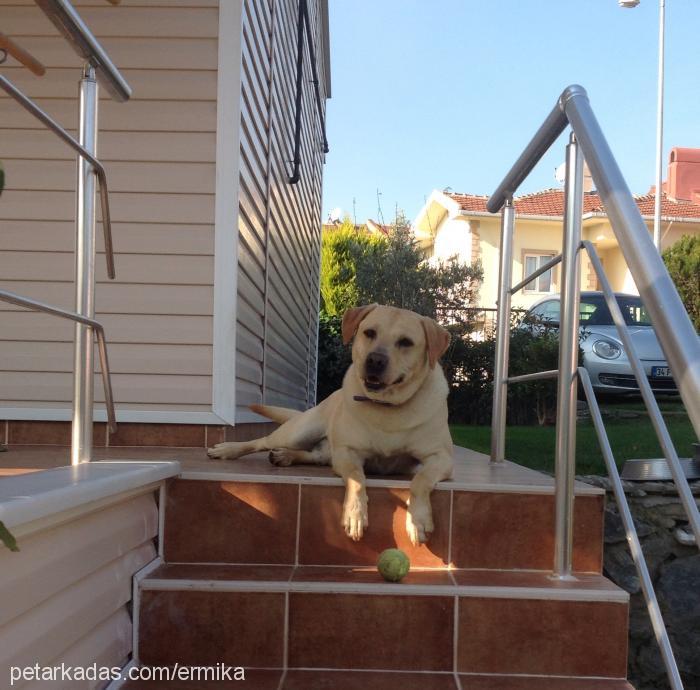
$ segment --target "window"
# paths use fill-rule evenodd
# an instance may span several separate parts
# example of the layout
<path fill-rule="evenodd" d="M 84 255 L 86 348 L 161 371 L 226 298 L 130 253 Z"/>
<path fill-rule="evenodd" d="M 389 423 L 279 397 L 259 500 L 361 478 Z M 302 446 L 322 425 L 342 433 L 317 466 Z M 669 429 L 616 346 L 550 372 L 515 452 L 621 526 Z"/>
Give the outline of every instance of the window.
<path fill-rule="evenodd" d="M 549 322 L 553 324 L 558 324 L 560 319 L 560 303 L 558 299 L 556 300 L 549 300 L 536 306 L 531 309 L 528 315 L 528 319 L 534 322 Z"/>
<path fill-rule="evenodd" d="M 526 285 L 523 289 L 523 293 L 549 293 L 554 292 L 553 287 L 553 283 L 552 268 Z M 523 261 L 524 271 L 523 279 L 527 277 L 554 257 L 554 253 L 525 253 Z"/>

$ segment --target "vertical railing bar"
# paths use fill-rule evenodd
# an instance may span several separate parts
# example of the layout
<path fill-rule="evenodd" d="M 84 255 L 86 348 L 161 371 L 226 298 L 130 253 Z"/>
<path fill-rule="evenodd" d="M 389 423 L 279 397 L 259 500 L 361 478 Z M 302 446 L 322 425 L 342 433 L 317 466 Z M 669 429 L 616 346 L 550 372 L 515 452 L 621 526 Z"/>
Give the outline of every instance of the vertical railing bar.
<path fill-rule="evenodd" d="M 696 544 L 700 549 L 700 515 L 676 451 L 641 362 L 635 350 L 625 322 L 611 286 L 595 249 L 589 241 L 582 241 L 582 245 L 587 251 L 599 280 L 606 301 L 636 379 L 665 458 L 668 464 L 676 487 L 696 539 Z"/>
<path fill-rule="evenodd" d="M 75 312 L 92 320 L 95 313 L 94 295 L 95 291 L 95 177 L 89 162 L 78 158 L 75 269 Z M 94 339 L 92 334 L 85 325 L 77 323 L 75 327 L 72 423 L 71 464 L 75 465 L 91 461 L 93 434 Z M 94 157 L 97 142 L 98 88 L 94 68 L 86 64 L 80 84 L 80 98 L 79 137 L 81 145 Z"/>
<path fill-rule="evenodd" d="M 499 287 L 496 338 L 496 358 L 494 367 L 491 445 L 491 463 L 497 463 L 505 460 L 505 434 L 506 422 L 509 348 L 510 340 L 510 325 L 512 269 L 512 254 L 515 212 L 512 198 L 508 197 L 502 209 L 499 272 Z"/>
<path fill-rule="evenodd" d="M 616 464 L 588 372 L 581 366 L 577 371 L 584 390 L 592 420 L 611 482 L 613 491 L 624 527 L 628 544 L 640 579 L 640 583 L 656 638 L 660 649 L 667 674 L 673 690 L 683 690 L 683 686 L 650 575 Z"/>
<path fill-rule="evenodd" d="M 578 350 L 579 334 L 580 289 L 579 252 L 581 233 L 583 198 L 583 158 L 573 132 L 566 148 L 566 170 L 563 249 L 562 254 L 559 343 L 559 375 L 557 387 L 557 410 L 555 464 L 555 521 L 554 578 L 565 579 L 572 576 L 574 489 L 576 437 L 576 418 Z"/>

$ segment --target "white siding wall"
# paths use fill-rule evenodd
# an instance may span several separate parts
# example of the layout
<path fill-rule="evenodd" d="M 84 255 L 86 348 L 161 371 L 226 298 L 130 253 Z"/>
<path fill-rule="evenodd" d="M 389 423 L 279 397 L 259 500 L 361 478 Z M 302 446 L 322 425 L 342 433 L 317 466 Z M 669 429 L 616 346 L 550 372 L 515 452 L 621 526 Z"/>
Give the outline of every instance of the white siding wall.
<path fill-rule="evenodd" d="M 288 184 L 293 159 L 296 79 L 297 0 L 245 0 L 243 20 L 239 244 L 237 362 L 237 402 L 240 420 L 246 419 L 245 406 L 256 401 L 302 408 L 315 404 L 318 289 L 323 151 L 321 129 L 312 86 L 310 57 L 305 39 L 304 54 L 301 181 L 295 185 Z M 324 48 L 320 0 L 308 2 L 323 102 L 325 78 L 323 60 Z"/>
<path fill-rule="evenodd" d="M 124 666 L 132 646 L 131 620 L 126 606 L 131 599 L 133 574 L 155 558 L 154 538 L 158 529 L 158 514 L 154 496 L 150 493 L 126 499 L 77 519 L 18 538 L 21 552 L 13 553 L 6 549 L 0 550 L 0 590 L 3 594 L 0 604 L 0 667 L 4 675 L 12 665 L 21 667 L 65 665 L 119 667 Z M 67 683 L 25 682 L 14 687 L 91 688 L 105 685 L 75 682 Z"/>
<path fill-rule="evenodd" d="M 127 0 L 116 8 L 100 0 L 81 0 L 75 4 L 133 88 L 133 100 L 122 105 L 103 96 L 100 103 L 98 155 L 105 164 L 110 185 L 117 281 L 107 281 L 102 253 L 97 260 L 96 314 L 106 327 L 116 400 L 123 419 L 127 410 L 209 412 L 211 408 L 214 217 L 218 21 L 218 0 Z M 6 170 L 6 188 L 0 200 L 0 287 L 73 309 L 75 165 L 71 150 L 3 93 L 0 97 L 0 157 Z M 44 408 L 69 410 L 72 391 L 72 324 L 48 316 L 22 311 L 0 303 L 0 418 L 8 408 Z M 77 86 L 81 62 L 33 2 L 0 0 L 2 31 L 14 37 L 46 64 L 47 74 L 39 79 L 10 59 L 0 70 L 75 136 L 78 113 Z M 99 379 L 95 389 L 96 400 L 103 400 Z M 98 248 L 102 248 L 101 225 L 97 224 Z"/>

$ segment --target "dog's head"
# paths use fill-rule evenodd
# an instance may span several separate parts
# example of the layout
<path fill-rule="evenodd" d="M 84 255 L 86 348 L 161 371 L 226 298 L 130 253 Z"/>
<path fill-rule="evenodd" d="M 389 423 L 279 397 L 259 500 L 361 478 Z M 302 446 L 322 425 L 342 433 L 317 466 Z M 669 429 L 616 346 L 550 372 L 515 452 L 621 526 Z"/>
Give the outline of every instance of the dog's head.
<path fill-rule="evenodd" d="M 343 317 L 342 326 L 343 343 L 347 344 L 354 337 L 352 356 L 355 372 L 366 392 L 373 398 L 386 399 L 398 404 L 407 400 L 412 396 L 447 348 L 450 338 L 449 333 L 432 319 L 407 310 L 373 304 L 348 310 Z"/>

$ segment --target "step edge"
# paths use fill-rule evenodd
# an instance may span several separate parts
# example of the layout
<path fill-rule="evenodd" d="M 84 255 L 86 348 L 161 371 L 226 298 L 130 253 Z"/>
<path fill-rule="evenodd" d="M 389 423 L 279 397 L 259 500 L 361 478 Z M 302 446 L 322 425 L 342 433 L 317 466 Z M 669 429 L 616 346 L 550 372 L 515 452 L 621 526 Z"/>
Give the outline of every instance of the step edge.
<path fill-rule="evenodd" d="M 548 600 L 599 603 L 614 603 L 629 604 L 629 594 L 621 589 L 590 589 L 570 590 L 540 587 L 523 587 L 456 585 L 434 585 L 378 583 L 353 583 L 331 582 L 224 580 L 153 578 L 148 577 L 140 582 L 140 590 L 145 591 L 174 591 L 276 593 L 352 594 L 388 595 L 484 598 Z"/>
<path fill-rule="evenodd" d="M 183 480 L 273 484 L 298 484 L 308 486 L 344 486 L 343 480 L 336 477 L 317 477 L 285 475 L 245 474 L 230 472 L 213 472 L 197 470 L 185 471 L 180 474 L 178 478 Z M 446 481 L 436 484 L 435 490 L 447 491 L 451 490 L 480 493 L 510 493 L 540 495 L 553 495 L 556 487 L 544 485 L 471 483 L 455 481 Z M 406 489 L 410 488 L 410 479 L 380 479 L 367 477 L 366 482 L 366 487 L 383 488 Z M 575 487 L 575 496 L 597 496 L 604 495 L 605 491 L 598 487 L 583 484 Z"/>

